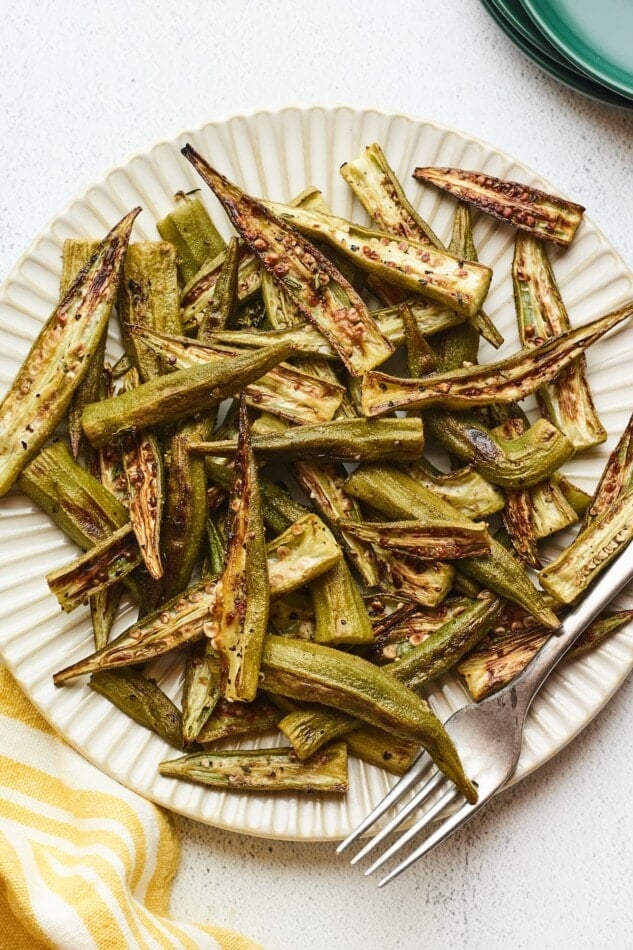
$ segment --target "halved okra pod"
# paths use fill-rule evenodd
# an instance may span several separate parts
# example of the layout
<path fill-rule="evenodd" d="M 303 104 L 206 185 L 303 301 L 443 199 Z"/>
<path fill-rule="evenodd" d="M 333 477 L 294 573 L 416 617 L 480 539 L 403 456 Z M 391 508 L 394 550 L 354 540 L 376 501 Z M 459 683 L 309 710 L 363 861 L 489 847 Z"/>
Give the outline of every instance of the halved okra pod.
<path fill-rule="evenodd" d="M 467 367 L 418 379 L 403 379 L 376 371 L 365 373 L 362 384 L 362 402 L 364 415 L 376 416 L 399 409 L 411 409 L 438 406 L 453 409 L 470 409 L 495 403 L 516 402 L 535 392 L 545 384 L 556 378 L 566 366 L 579 358 L 585 350 L 607 332 L 633 315 L 633 302 L 622 307 L 581 327 L 566 331 L 532 348 L 521 350 L 507 359 L 487 364 Z"/>
<path fill-rule="evenodd" d="M 500 179 L 485 173 L 447 167 L 417 167 L 414 171 L 414 178 L 427 182 L 470 204 L 504 222 L 557 244 L 568 245 L 573 238 L 582 218 L 584 208 L 578 204 L 516 181 Z"/>
<path fill-rule="evenodd" d="M 291 461 L 299 459 L 318 458 L 350 462 L 397 459 L 413 459 L 419 457 L 423 447 L 422 421 L 418 418 L 379 420 L 357 419 L 336 420 L 316 425 L 304 425 L 288 428 L 280 432 L 253 436 L 252 441 L 253 449 L 258 456 L 268 459 L 278 457 Z M 225 456 L 233 455 L 237 444 L 232 440 L 217 442 L 205 442 L 192 443 L 191 450 L 198 453 Z"/>
<path fill-rule="evenodd" d="M 133 390 L 85 407 L 82 416 L 83 429 L 91 443 L 97 447 L 106 443 L 119 434 L 132 427 L 143 428 L 176 421 L 212 407 L 261 376 L 291 354 L 291 348 L 283 344 L 264 351 L 246 354 L 229 361 L 216 361 L 151 379 Z"/>
<path fill-rule="evenodd" d="M 490 541 L 486 526 L 481 523 L 472 523 L 468 525 L 462 523 L 431 525 L 415 521 L 402 520 L 387 522 L 361 522 L 345 521 L 339 523 L 339 527 L 376 546 L 421 560 L 447 560 L 488 554 L 490 550 Z"/>
<path fill-rule="evenodd" d="M 33 459 L 61 420 L 77 387 L 88 369 L 90 358 L 104 333 L 117 290 L 120 270 L 134 221 L 140 209 L 136 208 L 125 216 L 107 235 L 96 254 L 80 272 L 66 294 L 44 325 L 0 405 L 0 496 L 7 492 L 25 466 Z"/>
<path fill-rule="evenodd" d="M 423 745 L 440 769 L 446 773 L 470 801 L 476 801 L 476 791 L 464 773 L 457 752 L 443 726 L 422 698 L 377 667 L 359 657 L 325 646 L 270 635 L 266 638 L 262 660 L 262 689 L 299 699 L 306 699 L 333 706 L 396 735 Z"/>
<path fill-rule="evenodd" d="M 227 699 L 249 701 L 254 700 L 259 684 L 259 672 L 264 639 L 267 629 L 270 592 L 264 531 L 259 494 L 257 469 L 251 446 L 246 404 L 242 398 L 240 406 L 239 432 L 235 464 L 234 482 L 229 497 L 227 528 L 227 545 L 224 569 L 217 581 L 214 599 L 204 631 L 220 657 L 222 668 L 222 692 Z"/>
<path fill-rule="evenodd" d="M 472 523 L 449 504 L 398 470 L 385 465 L 360 466 L 347 480 L 346 491 L 394 519 L 407 519 L 414 518 L 428 524 L 454 523 L 462 518 L 465 525 Z M 459 564 L 460 571 L 501 596 L 519 603 L 541 620 L 544 625 L 553 628 L 558 627 L 558 619 L 548 606 L 541 592 L 536 589 L 523 569 L 505 549 L 492 537 L 489 554 L 481 557 L 462 559 Z"/>
<path fill-rule="evenodd" d="M 345 793 L 348 789 L 347 764 L 347 751 L 344 743 L 335 743 L 316 753 L 311 759 L 300 760 L 292 749 L 277 748 L 193 753 L 180 759 L 160 763 L 159 770 L 161 775 L 234 791 L 240 790 L 270 792 L 279 791 Z"/>
<path fill-rule="evenodd" d="M 537 239 L 525 234 L 517 234 L 512 271 L 515 303 L 520 337 L 523 347 L 530 347 L 570 329 L 571 325 L 550 263 L 543 244 Z M 569 438 L 577 451 L 582 450 L 605 441 L 607 434 L 598 417 L 586 376 L 586 359 L 581 355 L 577 360 L 569 364 L 558 377 L 538 390 L 538 398 L 545 415 Z"/>
<path fill-rule="evenodd" d="M 233 224 L 258 257 L 264 267 L 276 276 L 291 295 L 302 312 L 327 338 L 351 374 L 358 375 L 383 362 L 392 353 L 392 347 L 379 331 L 361 297 L 320 251 L 257 200 L 247 195 L 208 165 L 191 146 L 187 145 L 182 151 L 223 204 Z"/>
<path fill-rule="evenodd" d="M 179 193 L 175 196 L 180 200 L 175 208 L 157 223 L 157 228 L 164 241 L 170 243 L 175 249 L 178 260 L 178 266 L 182 279 L 185 283 L 195 276 L 203 265 L 224 251 L 225 243 L 199 198 Z"/>

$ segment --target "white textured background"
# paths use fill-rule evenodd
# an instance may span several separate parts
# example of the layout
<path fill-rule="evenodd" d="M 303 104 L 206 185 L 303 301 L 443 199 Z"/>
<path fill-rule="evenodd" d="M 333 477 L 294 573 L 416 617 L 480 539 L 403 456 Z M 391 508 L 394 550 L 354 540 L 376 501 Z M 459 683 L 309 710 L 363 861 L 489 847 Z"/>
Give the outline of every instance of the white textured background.
<path fill-rule="evenodd" d="M 348 105 L 429 118 L 479 136 L 529 164 L 582 204 L 633 268 L 632 216 L 633 114 L 596 103 L 555 83 L 514 49 L 477 0 L 361 0 L 178 0 L 74 0 L 3 0 L 0 41 L 0 277 L 4 274 L 45 223 L 73 197 L 115 165 L 157 141 L 214 119 L 292 105 Z M 631 816 L 633 688 L 630 679 L 590 727 L 559 757 L 493 804 L 466 830 L 382 892 L 335 856 L 331 845 L 298 844 L 246 838 L 176 819 L 183 838 L 183 859 L 173 896 L 173 916 L 223 923 L 250 935 L 270 950 L 381 950 L 385 948 L 563 948 L 631 948 L 633 939 L 630 880 L 633 870 L 633 820 Z"/>

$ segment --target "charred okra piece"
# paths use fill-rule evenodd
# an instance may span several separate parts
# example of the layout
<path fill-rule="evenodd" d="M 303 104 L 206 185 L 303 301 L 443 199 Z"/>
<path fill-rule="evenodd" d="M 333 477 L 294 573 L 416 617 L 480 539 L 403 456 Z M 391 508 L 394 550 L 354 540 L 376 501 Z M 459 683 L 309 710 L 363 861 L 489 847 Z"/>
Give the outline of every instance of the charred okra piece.
<path fill-rule="evenodd" d="M 180 711 L 153 680 L 131 669 L 123 670 L 104 670 L 92 675 L 89 682 L 92 689 L 109 700 L 114 705 L 140 725 L 156 733 L 169 744 L 179 749 L 183 748 L 182 724 Z"/>
<path fill-rule="evenodd" d="M 159 771 L 161 775 L 234 791 L 261 791 L 267 793 L 277 791 L 345 793 L 348 789 L 347 764 L 347 751 L 344 743 L 336 743 L 316 753 L 311 759 L 300 761 L 293 750 L 281 748 L 195 753 L 177 760 L 159 763 Z"/>
<path fill-rule="evenodd" d="M 402 775 L 409 769 L 420 750 L 417 744 L 394 736 L 374 727 L 366 725 L 347 734 L 344 739 L 349 752 L 354 756 L 369 764 L 376 766 L 396 775 Z"/>
<path fill-rule="evenodd" d="M 407 356 L 407 368 L 410 376 L 421 376 L 437 368 L 437 357 L 425 337 L 421 332 L 410 308 L 406 303 L 401 307 L 405 338 L 404 343 Z"/>
<path fill-rule="evenodd" d="M 85 407 L 82 416 L 83 429 L 91 443 L 97 447 L 106 443 L 130 427 L 143 428 L 179 420 L 211 408 L 264 374 L 275 365 L 289 356 L 291 352 L 289 347 L 281 345 L 262 352 L 248 353 L 230 361 L 216 361 L 151 379 L 133 390 Z"/>
<path fill-rule="evenodd" d="M 415 178 L 433 185 L 488 214 L 521 230 L 561 245 L 568 245 L 573 238 L 582 218 L 584 208 L 580 205 L 519 182 L 501 179 L 479 172 L 447 167 L 417 167 L 414 172 Z"/>
<path fill-rule="evenodd" d="M 500 511 L 504 504 L 504 496 L 471 465 L 445 473 L 437 469 L 424 457 L 414 462 L 405 462 L 402 466 L 406 474 L 437 494 L 456 508 L 463 514 L 472 519 L 482 518 Z"/>
<path fill-rule="evenodd" d="M 192 645 L 188 654 L 185 669 L 182 699 L 182 731 L 185 744 L 189 744 L 197 740 L 199 734 L 216 707 L 221 695 L 221 665 L 219 656 L 205 637 L 205 641 Z"/>
<path fill-rule="evenodd" d="M 223 252 L 203 266 L 184 287 L 181 296 L 181 302 L 183 325 L 186 332 L 196 330 L 208 312 L 214 309 L 215 292 L 226 261 L 226 252 Z M 244 304 L 261 289 L 261 269 L 257 258 L 242 244 L 238 245 L 237 305 Z"/>
<path fill-rule="evenodd" d="M 391 552 L 384 552 L 379 548 L 374 549 L 378 560 L 381 586 L 385 589 L 401 596 L 406 597 L 425 607 L 434 607 L 442 603 L 456 580 L 455 571 L 452 565 L 441 561 L 433 562 L 422 562 L 416 559 Z"/>
<path fill-rule="evenodd" d="M 492 274 L 491 269 L 477 262 L 462 260 L 442 249 L 392 235 L 386 232 L 365 228 L 336 216 L 267 201 L 265 206 L 281 219 L 312 239 L 326 242 L 343 254 L 361 270 L 409 293 L 416 293 L 428 298 L 467 317 L 471 316 L 478 311 L 487 294 Z"/>
<path fill-rule="evenodd" d="M 306 318 L 318 328 L 329 341 L 351 374 L 358 375 L 383 362 L 392 353 L 392 347 L 379 331 L 361 297 L 319 250 L 270 211 L 260 202 L 247 195 L 208 165 L 188 144 L 182 151 L 223 204 L 233 224 L 258 257 L 264 267 L 282 283 Z"/>
<path fill-rule="evenodd" d="M 490 550 L 490 541 L 486 526 L 482 523 L 472 523 L 468 525 L 462 523 L 429 525 L 416 521 L 400 521 L 387 522 L 359 522 L 347 521 L 340 523 L 339 527 L 378 547 L 420 560 L 449 560 L 488 554 Z"/>
<path fill-rule="evenodd" d="M 380 665 L 384 665 L 405 655 L 450 620 L 460 616 L 472 606 L 475 600 L 468 597 L 453 597 L 445 600 L 440 606 L 430 609 L 422 609 L 418 605 L 403 603 L 389 614 L 374 624 L 374 642 L 370 650 L 364 653 L 365 657 Z"/>
<path fill-rule="evenodd" d="M 620 323 L 633 315 L 633 304 L 629 303 L 621 308 L 578 328 L 566 331 L 532 348 L 524 349 L 504 360 L 487 364 L 467 367 L 418 379 L 403 379 L 376 371 L 365 373 L 362 385 L 363 413 L 368 416 L 376 416 L 399 409 L 425 408 L 438 405 L 452 409 L 468 409 L 500 402 L 507 403 L 519 401 L 553 380 L 571 363 L 578 359 L 587 348 Z"/>
<path fill-rule="evenodd" d="M 531 506 L 531 517 L 534 535 L 539 540 L 566 528 L 578 521 L 578 514 L 572 505 L 568 501 L 558 478 L 554 477 L 542 483 L 537 485 L 530 489 Z"/>
<path fill-rule="evenodd" d="M 540 241 L 528 235 L 517 234 L 512 271 L 515 301 L 520 337 L 523 347 L 530 347 L 570 329 L 571 325 L 545 249 Z M 572 442 L 577 451 L 605 441 L 607 434 L 598 417 L 586 377 L 586 358 L 582 356 L 573 362 L 556 378 L 538 391 L 538 397 L 544 413 Z"/>
<path fill-rule="evenodd" d="M 387 420 L 343 419 L 315 425 L 304 425 L 288 428 L 280 432 L 253 436 L 252 440 L 253 448 L 258 457 L 267 459 L 279 457 L 288 461 L 317 458 L 352 462 L 397 459 L 412 459 L 420 456 L 423 446 L 422 420 L 414 418 L 403 419 L 396 418 Z M 192 443 L 191 451 L 220 456 L 229 456 L 235 452 L 236 445 L 233 439 L 220 442 Z"/>
<path fill-rule="evenodd" d="M 222 666 L 222 692 L 226 699 L 252 701 L 257 693 L 262 649 L 267 628 L 270 591 L 267 565 L 266 548 L 259 492 L 257 469 L 251 446 L 246 404 L 242 398 L 240 407 L 238 443 L 236 452 L 234 481 L 229 497 L 227 528 L 227 546 L 224 569 L 217 582 L 214 600 L 204 632 L 219 655 Z"/>
<path fill-rule="evenodd" d="M 311 583 L 310 588 L 315 618 L 315 627 L 314 638 L 315 642 L 332 646 L 344 645 L 359 646 L 373 642 L 373 629 L 360 592 L 344 560 L 340 559 L 338 563 Z"/>
<path fill-rule="evenodd" d="M 340 174 L 350 186 L 366 211 L 376 222 L 381 230 L 408 239 L 440 249 L 442 244 L 429 225 L 410 203 L 394 171 L 389 165 L 379 144 L 373 143 L 365 148 L 358 158 L 344 163 L 340 168 Z"/>
<path fill-rule="evenodd" d="M 179 192 L 176 196 L 179 201 L 175 208 L 156 224 L 162 239 L 174 246 L 177 256 L 179 269 L 183 282 L 189 281 L 207 261 L 214 258 L 224 250 L 225 242 L 199 199 Z"/>
<path fill-rule="evenodd" d="M 401 682 L 411 688 L 416 688 L 449 670 L 489 632 L 500 616 L 503 606 L 503 601 L 488 592 L 484 592 L 459 616 L 453 617 L 417 645 L 384 669 Z"/>
<path fill-rule="evenodd" d="M 592 521 L 609 510 L 621 495 L 633 487 L 633 414 L 622 433 L 614 450 L 611 452 L 592 498 L 584 513 L 582 528 L 587 527 Z"/>
<path fill-rule="evenodd" d="M 458 257 L 473 261 L 478 261 L 478 255 L 474 244 L 471 213 L 469 205 L 461 202 L 455 207 L 452 235 L 448 248 L 449 252 Z M 469 320 L 474 329 L 496 349 L 503 343 L 503 337 L 482 308 Z"/>
<path fill-rule="evenodd" d="M 114 621 L 118 611 L 122 590 L 121 585 L 114 585 L 91 595 L 89 603 L 95 650 L 99 650 L 107 644 Z"/>
<path fill-rule="evenodd" d="M 67 447 L 61 442 L 54 442 L 44 448 L 22 472 L 18 485 L 51 519 L 67 537 L 85 551 L 111 536 L 115 531 L 128 523 L 128 513 L 124 507 L 100 482 L 73 459 Z"/>
<path fill-rule="evenodd" d="M 376 587 L 379 579 L 376 558 L 371 546 L 338 526 L 341 520 L 361 521 L 361 513 L 357 502 L 344 492 L 343 486 L 348 473 L 342 464 L 333 464 L 297 461 L 292 470 L 299 484 L 330 527 L 344 548 L 348 556 L 368 587 Z"/>
<path fill-rule="evenodd" d="M 256 734 L 273 729 L 282 717 L 283 713 L 267 699 L 259 695 L 253 702 L 241 702 L 220 700 L 210 716 L 201 729 L 197 738 L 198 743 L 205 746 L 225 738 Z"/>
<path fill-rule="evenodd" d="M 469 520 L 460 514 L 449 504 L 397 470 L 386 466 L 373 465 L 360 467 L 349 477 L 346 488 L 349 493 L 394 519 L 407 519 L 412 517 L 425 523 L 433 524 L 450 523 L 463 519 L 462 523 L 470 524 Z M 558 619 L 548 606 L 541 592 L 536 589 L 523 569 L 505 549 L 492 537 L 490 553 L 484 557 L 461 559 L 459 566 L 461 572 L 503 597 L 521 604 L 545 625 L 554 628 L 558 626 Z"/>
<path fill-rule="evenodd" d="M 55 685 L 61 685 L 72 678 L 99 670 L 139 664 L 203 639 L 210 612 L 215 602 L 217 578 L 202 580 L 129 627 L 103 648 L 60 671 L 53 677 Z M 281 596 L 297 589 L 317 577 L 336 563 L 342 556 L 339 547 L 323 523 L 313 515 L 309 515 L 268 546 L 268 571 L 272 596 Z"/>
<path fill-rule="evenodd" d="M 580 531 L 573 543 L 539 573 L 539 579 L 542 587 L 556 599 L 567 604 L 573 603 L 608 565 L 633 539 L 633 489 L 628 489 L 615 500 L 611 507 L 605 510 Z"/>
<path fill-rule="evenodd" d="M 136 208 L 125 216 L 110 232 L 101 244 L 97 253 L 80 272 L 66 294 L 44 325 L 0 405 L 0 495 L 5 495 L 25 466 L 32 460 L 63 417 L 75 390 L 86 373 L 91 356 L 104 333 L 116 293 L 121 265 L 134 221 L 140 209 Z"/>
<path fill-rule="evenodd" d="M 120 528 L 105 539 L 92 547 L 84 554 L 69 565 L 49 573 L 46 578 L 49 587 L 55 595 L 64 611 L 69 612 L 87 601 L 89 597 L 121 580 L 141 563 L 141 555 L 131 525 L 127 524 Z"/>
<path fill-rule="evenodd" d="M 335 739 L 341 738 L 362 727 L 362 723 L 353 717 L 328 707 L 306 703 L 282 717 L 277 724 L 278 728 L 288 739 L 299 759 L 307 759 L 325 745 Z"/>
<path fill-rule="evenodd" d="M 232 238 L 227 248 L 225 258 L 216 284 L 212 301 L 201 315 L 196 338 L 201 343 L 212 343 L 214 333 L 232 324 L 237 309 L 239 244 L 237 238 Z"/>
<path fill-rule="evenodd" d="M 72 398 L 68 410 L 68 436 L 74 458 L 79 456 L 82 438 L 81 421 L 81 414 L 84 405 L 99 398 L 101 388 L 106 346 L 107 328 L 106 328 L 92 356 L 87 370 Z M 62 260 L 62 274 L 60 280 L 60 299 L 64 298 L 79 273 L 97 251 L 99 246 L 99 241 L 75 239 L 64 240 Z"/>
<path fill-rule="evenodd" d="M 288 364 L 283 363 L 274 367 L 244 389 L 247 403 L 257 409 L 276 414 L 292 422 L 313 424 L 330 420 L 340 405 L 344 395 L 344 388 L 336 382 L 316 378 Z M 153 333 L 143 333 L 142 338 L 147 345 L 163 355 L 167 361 L 180 370 L 216 361 L 230 361 L 246 352 L 226 346 L 200 344 L 185 337 L 174 337 Z M 294 346 L 292 339 L 278 345 Z"/>
<path fill-rule="evenodd" d="M 520 436 L 507 439 L 497 430 L 492 431 L 475 419 L 468 417 L 463 417 L 438 410 L 432 410 L 424 414 L 425 431 L 451 453 L 473 465 L 485 479 L 495 485 L 507 488 L 526 487 L 540 483 L 552 474 L 573 455 L 573 445 L 563 434 L 545 419 L 539 419 Z"/>
<path fill-rule="evenodd" d="M 306 699 L 332 706 L 394 734 L 423 745 L 438 766 L 458 787 L 470 801 L 476 800 L 476 791 L 465 775 L 458 755 L 445 729 L 424 700 L 377 667 L 359 657 L 325 646 L 270 635 L 266 638 L 262 661 L 263 689 L 298 699 Z"/>

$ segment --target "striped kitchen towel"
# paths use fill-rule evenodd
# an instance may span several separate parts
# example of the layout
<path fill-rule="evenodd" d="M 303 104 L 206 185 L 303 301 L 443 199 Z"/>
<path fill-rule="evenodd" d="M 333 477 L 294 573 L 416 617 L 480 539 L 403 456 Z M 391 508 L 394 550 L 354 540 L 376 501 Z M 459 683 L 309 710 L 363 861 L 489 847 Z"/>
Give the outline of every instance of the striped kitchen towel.
<path fill-rule="evenodd" d="M 173 950 L 177 948 L 222 948 L 226 950 L 256 950 L 256 943 L 222 928 L 171 920 L 168 914 L 169 892 L 179 862 L 179 844 L 169 814 L 103 774 L 60 739 L 28 701 L 5 668 L 0 668 L 0 945 L 8 950 L 90 950 Z"/>

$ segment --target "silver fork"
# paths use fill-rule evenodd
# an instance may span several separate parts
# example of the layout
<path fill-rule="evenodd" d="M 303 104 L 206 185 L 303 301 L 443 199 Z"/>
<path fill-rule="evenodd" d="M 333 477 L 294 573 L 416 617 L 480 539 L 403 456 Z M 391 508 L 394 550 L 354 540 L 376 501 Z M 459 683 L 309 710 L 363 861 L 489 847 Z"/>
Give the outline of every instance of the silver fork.
<path fill-rule="evenodd" d="M 460 709 L 447 720 L 445 727 L 454 742 L 467 774 L 477 787 L 478 799 L 475 804 L 468 803 L 454 785 L 438 769 L 432 769 L 429 757 L 423 752 L 407 772 L 363 821 L 336 849 L 340 853 L 367 831 L 420 780 L 423 785 L 389 822 L 352 859 L 352 864 L 358 862 L 383 841 L 411 815 L 426 803 L 426 810 L 364 873 L 370 875 L 391 858 L 448 808 L 458 805 L 427 838 L 379 882 L 379 887 L 387 884 L 463 825 L 484 806 L 514 773 L 520 754 L 526 714 L 534 697 L 556 665 L 582 632 L 633 576 L 633 554 L 626 549 L 609 567 L 577 606 L 572 610 L 522 673 L 503 689 L 478 703 L 471 703 Z"/>

